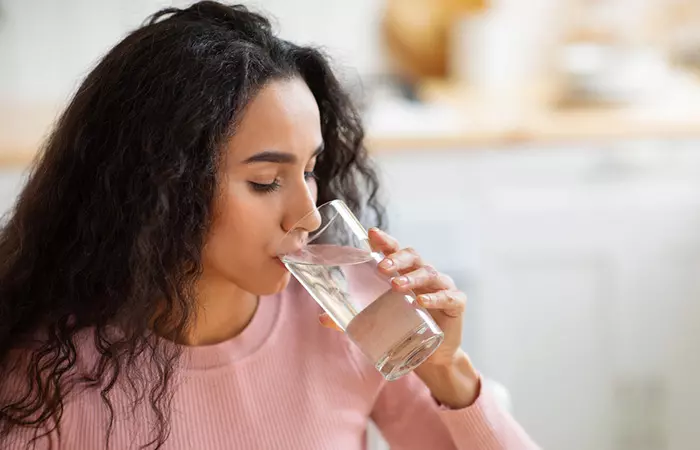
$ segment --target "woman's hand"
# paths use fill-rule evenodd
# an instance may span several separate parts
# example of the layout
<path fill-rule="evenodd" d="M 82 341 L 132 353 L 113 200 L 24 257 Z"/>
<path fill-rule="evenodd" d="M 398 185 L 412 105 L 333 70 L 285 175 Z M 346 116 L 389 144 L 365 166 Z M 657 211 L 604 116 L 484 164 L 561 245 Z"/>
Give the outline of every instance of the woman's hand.
<path fill-rule="evenodd" d="M 442 274 L 426 263 L 416 251 L 410 248 L 402 249 L 394 238 L 374 227 L 369 232 L 370 243 L 374 250 L 381 252 L 387 257 L 379 263 L 379 270 L 389 276 L 394 276 L 391 280 L 392 287 L 396 292 L 407 293 L 412 292 L 416 294 L 417 301 L 428 310 L 445 335 L 444 341 L 428 360 L 418 367 L 415 372 L 428 386 L 436 399 L 442 403 L 456 408 L 467 406 L 474 402 L 479 392 L 479 377 L 461 348 L 463 320 L 466 304 L 466 294 L 459 290 L 449 276 Z M 325 313 L 319 318 L 322 324 L 329 327 L 338 328 Z"/>

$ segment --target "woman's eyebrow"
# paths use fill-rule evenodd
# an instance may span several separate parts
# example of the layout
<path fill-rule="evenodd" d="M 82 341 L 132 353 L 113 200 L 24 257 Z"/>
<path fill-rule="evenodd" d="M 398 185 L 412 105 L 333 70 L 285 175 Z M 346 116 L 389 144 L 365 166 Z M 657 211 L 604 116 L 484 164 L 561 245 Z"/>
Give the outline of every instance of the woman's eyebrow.
<path fill-rule="evenodd" d="M 292 164 L 296 163 L 297 159 L 296 155 L 289 153 L 282 152 L 276 151 L 263 151 L 252 156 L 243 161 L 247 164 L 264 162 L 269 163 Z"/>
<path fill-rule="evenodd" d="M 253 155 L 245 160 L 244 159 L 244 164 L 259 163 L 263 162 L 267 163 L 294 164 L 298 161 L 295 154 L 277 151 L 267 150 Z M 321 143 L 313 153 L 312 158 L 316 156 L 322 152 L 325 146 Z"/>

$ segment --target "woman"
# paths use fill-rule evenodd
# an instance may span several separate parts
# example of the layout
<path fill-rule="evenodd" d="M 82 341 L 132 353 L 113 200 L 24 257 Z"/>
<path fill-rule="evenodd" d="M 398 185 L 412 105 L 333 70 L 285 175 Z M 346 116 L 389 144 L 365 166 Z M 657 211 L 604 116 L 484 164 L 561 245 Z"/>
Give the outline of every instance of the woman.
<path fill-rule="evenodd" d="M 448 277 L 436 273 L 415 254 L 378 229 L 371 232 L 372 244 L 389 255 L 381 267 L 405 275 L 393 281 L 395 290 L 415 289 L 447 335 L 444 344 L 416 373 L 387 384 L 343 334 L 317 324 L 333 325 L 276 259 L 275 246 L 291 226 L 316 205 L 340 197 L 360 216 L 381 226 L 382 210 L 376 198 L 377 178 L 364 151 L 361 122 L 323 57 L 317 51 L 275 38 L 266 19 L 243 8 L 203 1 L 186 9 L 164 9 L 111 50 L 89 75 L 58 122 L 0 236 L 1 448 L 122 449 L 361 449 L 368 420 L 374 419 L 393 448 L 477 449 L 535 448 L 527 436 L 480 388 L 479 376 L 459 347 L 465 298 Z"/>

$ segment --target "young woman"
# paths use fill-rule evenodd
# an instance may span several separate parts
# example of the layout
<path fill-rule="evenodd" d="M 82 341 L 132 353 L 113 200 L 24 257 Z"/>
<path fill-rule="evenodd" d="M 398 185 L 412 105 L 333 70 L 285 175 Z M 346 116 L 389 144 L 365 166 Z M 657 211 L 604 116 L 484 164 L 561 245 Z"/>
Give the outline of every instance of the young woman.
<path fill-rule="evenodd" d="M 383 213 L 376 197 L 378 184 L 364 148 L 361 121 L 319 51 L 276 38 L 266 19 L 241 7 L 201 1 L 186 9 L 164 9 L 110 51 L 82 84 L 49 139 L 0 235 L 0 445 L 4 449 L 47 448 L 75 450 L 156 448 L 171 449 L 362 449 L 368 420 L 374 420 L 394 449 L 530 449 L 536 446 L 480 385 L 479 376 L 460 347 L 465 297 L 448 278 L 426 265 L 420 256 L 375 228 L 370 241 L 388 256 L 381 267 L 404 275 L 393 280 L 394 289 L 417 291 L 446 334 L 445 343 L 418 371 L 395 382 L 385 382 L 373 367 L 319 309 L 276 258 L 276 246 L 289 228 L 318 204 L 342 198 L 358 215 L 381 226 Z"/>

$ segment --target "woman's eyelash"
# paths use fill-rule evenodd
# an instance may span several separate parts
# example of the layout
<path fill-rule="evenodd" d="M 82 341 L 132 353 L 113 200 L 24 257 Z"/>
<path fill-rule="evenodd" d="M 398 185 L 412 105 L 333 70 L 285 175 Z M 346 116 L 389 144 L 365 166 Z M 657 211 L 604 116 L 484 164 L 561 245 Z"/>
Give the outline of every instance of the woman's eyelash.
<path fill-rule="evenodd" d="M 257 192 L 265 193 L 269 193 L 277 190 L 280 186 L 279 180 L 275 179 L 272 183 L 266 184 L 251 182 L 249 182 L 253 190 Z"/>
<path fill-rule="evenodd" d="M 264 193 L 268 193 L 273 192 L 279 189 L 281 185 L 280 184 L 279 179 L 275 179 L 272 183 L 267 184 L 263 183 L 249 182 L 252 189 L 257 192 Z M 318 179 L 313 171 L 308 172 L 304 172 L 305 179 L 309 180 L 314 179 L 312 180 Z"/>

